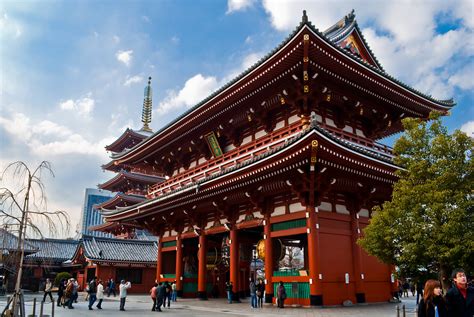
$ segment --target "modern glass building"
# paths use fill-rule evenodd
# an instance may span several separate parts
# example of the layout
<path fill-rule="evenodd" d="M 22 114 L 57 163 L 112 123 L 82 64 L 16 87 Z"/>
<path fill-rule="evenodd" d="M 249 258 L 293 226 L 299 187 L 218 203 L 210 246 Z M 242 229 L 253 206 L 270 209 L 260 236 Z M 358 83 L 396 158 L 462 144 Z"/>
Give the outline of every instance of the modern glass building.
<path fill-rule="evenodd" d="M 108 200 L 113 197 L 113 193 L 102 189 L 86 188 L 85 193 L 85 198 L 83 207 L 83 211 L 81 221 L 81 235 L 92 235 L 98 237 L 113 237 L 113 235 L 104 232 L 94 231 L 88 230 L 89 227 L 101 224 L 103 223 L 103 219 L 98 210 L 93 207 L 96 205 L 102 203 Z"/>

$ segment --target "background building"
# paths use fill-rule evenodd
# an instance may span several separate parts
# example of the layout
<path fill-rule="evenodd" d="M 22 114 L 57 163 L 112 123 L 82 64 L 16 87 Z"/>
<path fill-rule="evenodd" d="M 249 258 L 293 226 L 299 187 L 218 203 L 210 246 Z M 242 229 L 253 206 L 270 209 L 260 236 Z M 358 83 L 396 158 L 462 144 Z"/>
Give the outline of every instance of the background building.
<path fill-rule="evenodd" d="M 90 235 L 100 237 L 114 237 L 110 234 L 96 231 L 92 231 L 88 229 L 91 225 L 92 226 L 98 225 L 103 223 L 102 217 L 98 211 L 95 206 L 104 202 L 110 199 L 113 195 L 112 193 L 106 190 L 99 189 L 87 188 L 85 192 L 85 198 L 83 208 L 83 212 L 81 217 L 80 228 L 80 235 Z"/>

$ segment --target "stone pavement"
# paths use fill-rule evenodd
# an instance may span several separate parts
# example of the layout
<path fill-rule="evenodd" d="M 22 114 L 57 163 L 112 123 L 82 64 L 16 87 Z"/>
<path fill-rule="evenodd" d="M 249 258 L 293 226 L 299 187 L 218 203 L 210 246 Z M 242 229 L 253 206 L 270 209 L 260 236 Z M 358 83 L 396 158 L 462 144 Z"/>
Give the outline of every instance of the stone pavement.
<path fill-rule="evenodd" d="M 162 313 L 151 311 L 151 301 L 148 295 L 131 295 L 127 296 L 126 311 L 124 312 L 119 311 L 119 301 L 118 297 L 106 298 L 102 304 L 103 310 L 97 310 L 94 305 L 94 311 L 89 311 L 82 293 L 79 299 L 79 303 L 74 304 L 75 309 L 71 310 L 60 307 L 55 307 L 55 317 L 89 316 L 93 317 L 112 316 L 138 316 L 142 317 L 163 315 L 180 317 L 191 316 L 203 317 L 207 316 L 211 317 L 218 316 L 250 316 L 273 317 L 277 314 L 279 317 L 292 316 L 317 317 L 350 317 L 396 317 L 396 309 L 397 305 L 406 305 L 407 309 L 406 317 L 415 317 L 415 299 L 413 296 L 408 298 L 403 298 L 401 304 L 386 303 L 363 305 L 356 305 L 352 307 L 297 308 L 285 307 L 285 309 L 280 309 L 274 306 L 267 304 L 261 309 L 252 309 L 248 300 L 244 300 L 240 303 L 228 304 L 225 299 L 211 299 L 206 301 L 202 301 L 195 299 L 178 299 L 178 303 L 172 303 L 171 309 L 163 309 Z M 32 309 L 32 301 L 35 296 L 38 302 L 42 299 L 42 294 L 29 294 L 25 296 L 27 308 L 27 313 L 31 315 Z M 43 314 L 51 315 L 51 304 L 48 302 Z M 0 306 L 2 310 L 5 306 L 6 297 L 0 297 Z M 39 309 L 38 307 L 35 314 L 39 315 Z"/>

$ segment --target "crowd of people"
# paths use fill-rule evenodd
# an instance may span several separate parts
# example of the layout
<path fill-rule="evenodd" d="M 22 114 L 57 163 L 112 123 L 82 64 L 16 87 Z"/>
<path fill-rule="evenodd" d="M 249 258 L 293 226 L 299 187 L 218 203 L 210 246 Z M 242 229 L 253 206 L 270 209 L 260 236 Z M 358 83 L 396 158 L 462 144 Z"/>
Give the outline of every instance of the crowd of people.
<path fill-rule="evenodd" d="M 97 300 L 96 309 L 102 309 L 102 303 L 106 292 L 108 297 L 112 294 L 116 297 L 115 282 L 111 277 L 106 283 L 106 287 L 104 289 L 104 282 L 96 277 L 93 278 L 87 285 L 85 289 L 87 294 L 85 299 L 88 303 L 88 309 L 93 311 L 93 307 Z M 67 279 L 63 278 L 59 282 L 57 294 L 58 294 L 56 306 L 70 309 L 74 309 L 73 303 L 77 303 L 78 297 L 79 284 L 76 279 L 72 278 Z M 120 308 L 121 311 L 125 311 L 125 305 L 127 294 L 127 290 L 131 287 L 131 283 L 124 280 L 122 280 L 119 286 Z M 51 302 L 54 302 L 52 291 L 53 285 L 50 279 L 48 277 L 45 282 L 44 288 L 43 303 L 49 295 Z"/>
<path fill-rule="evenodd" d="M 444 296 L 441 284 L 438 280 L 431 279 L 423 283 L 419 282 L 415 284 L 401 283 L 403 291 L 401 295 L 408 296 L 408 289 L 412 292 L 413 297 L 417 293 L 418 317 L 474 317 L 474 288 L 468 285 L 465 271 L 461 269 L 455 269 L 452 274 L 453 285 Z M 154 286 L 149 290 L 153 304 L 151 311 L 162 311 L 162 307 L 170 307 L 172 302 L 177 302 L 176 282 L 155 282 Z M 88 284 L 86 288 L 88 305 L 88 309 L 92 310 L 97 300 L 96 308 L 101 309 L 105 293 L 116 296 L 115 289 L 115 281 L 111 278 L 105 282 L 105 289 L 103 281 L 94 277 Z M 77 303 L 79 286 L 78 282 L 73 278 L 63 279 L 59 282 L 58 291 L 57 305 L 65 308 L 74 309 L 73 303 Z M 261 278 L 255 282 L 252 278 L 249 285 L 252 308 L 262 308 L 265 291 L 265 286 Z M 122 279 L 119 285 L 120 311 L 125 311 L 125 306 L 127 294 L 127 290 L 131 288 L 131 283 Z M 281 280 L 277 288 L 276 303 L 279 308 L 284 308 L 284 303 L 287 296 L 284 285 Z M 229 304 L 239 300 L 239 295 L 234 293 L 232 282 L 227 282 L 226 286 L 227 298 Z M 52 290 L 53 285 L 49 278 L 45 281 L 43 302 L 49 297 L 53 303 Z"/>

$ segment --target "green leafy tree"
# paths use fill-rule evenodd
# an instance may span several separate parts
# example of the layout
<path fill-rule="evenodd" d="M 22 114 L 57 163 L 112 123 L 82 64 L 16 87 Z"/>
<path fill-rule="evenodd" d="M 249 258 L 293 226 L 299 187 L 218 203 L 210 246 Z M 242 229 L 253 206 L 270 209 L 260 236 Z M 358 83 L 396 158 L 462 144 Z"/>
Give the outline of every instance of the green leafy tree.
<path fill-rule="evenodd" d="M 462 267 L 470 273 L 474 272 L 474 213 L 473 201 L 474 189 L 473 173 L 474 167 L 472 159 L 474 140 L 458 129 L 451 135 L 442 124 L 438 113 L 432 113 L 428 122 L 408 117 L 402 121 L 406 132 L 395 142 L 394 151 L 396 155 L 395 163 L 403 168 L 396 172 L 400 179 L 394 186 L 392 200 L 374 208 L 374 215 L 370 223 L 364 230 L 364 237 L 359 240 L 359 244 L 370 254 L 389 264 L 397 265 L 403 275 L 418 276 L 422 271 L 426 275 L 437 273 L 442 281 L 444 288 L 448 288 L 448 275 L 453 268 Z"/>
<path fill-rule="evenodd" d="M 54 286 L 59 286 L 59 284 L 62 279 L 68 280 L 73 276 L 68 272 L 61 272 L 57 274 L 54 281 Z"/>

